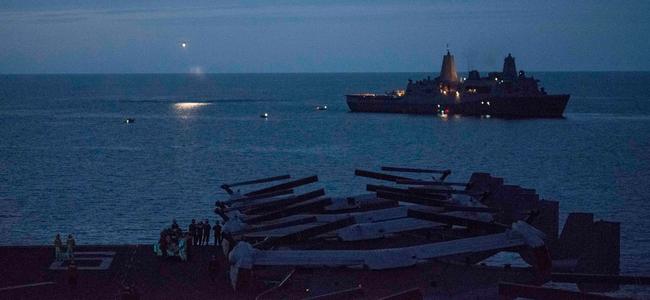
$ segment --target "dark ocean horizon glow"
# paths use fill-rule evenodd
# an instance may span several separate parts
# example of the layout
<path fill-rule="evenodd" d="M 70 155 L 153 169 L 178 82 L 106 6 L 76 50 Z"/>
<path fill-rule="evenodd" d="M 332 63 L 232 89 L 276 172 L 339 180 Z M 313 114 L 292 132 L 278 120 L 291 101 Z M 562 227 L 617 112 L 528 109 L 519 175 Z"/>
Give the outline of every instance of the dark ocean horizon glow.
<path fill-rule="evenodd" d="M 56 233 L 75 233 L 79 244 L 153 243 L 161 228 L 176 218 L 184 228 L 192 218 L 214 220 L 213 201 L 226 195 L 218 188 L 222 183 L 289 173 L 294 177 L 317 174 L 328 195 L 339 196 L 363 193 L 368 180 L 353 177 L 354 168 L 377 169 L 383 165 L 450 168 L 452 181 L 466 181 L 472 172 L 482 171 L 505 178 L 506 183 L 536 189 L 541 198 L 559 201 L 562 221 L 569 212 L 594 212 L 595 218 L 621 222 L 622 272 L 649 275 L 650 266 L 650 139 L 650 72 L 533 72 L 548 92 L 572 94 L 564 119 L 508 120 L 493 118 L 451 117 L 349 113 L 344 94 L 370 91 L 381 92 L 403 87 L 409 78 L 416 80 L 434 74 L 418 73 L 150 74 L 0 75 L 0 245 L 50 244 Z M 315 111 L 316 105 L 328 105 L 328 111 Z M 135 124 L 124 124 L 124 118 L 136 118 Z M 269 113 L 268 121 L 258 117 L 263 112 Z"/>

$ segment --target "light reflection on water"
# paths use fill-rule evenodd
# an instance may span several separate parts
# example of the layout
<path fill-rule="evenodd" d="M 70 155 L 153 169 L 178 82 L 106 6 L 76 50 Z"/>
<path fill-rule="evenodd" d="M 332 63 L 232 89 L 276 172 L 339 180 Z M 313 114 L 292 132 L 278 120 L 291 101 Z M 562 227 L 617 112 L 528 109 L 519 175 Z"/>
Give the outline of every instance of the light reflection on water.
<path fill-rule="evenodd" d="M 213 103 L 201 102 L 181 102 L 173 104 L 176 110 L 183 111 L 193 110 L 198 108 L 212 104 Z"/>

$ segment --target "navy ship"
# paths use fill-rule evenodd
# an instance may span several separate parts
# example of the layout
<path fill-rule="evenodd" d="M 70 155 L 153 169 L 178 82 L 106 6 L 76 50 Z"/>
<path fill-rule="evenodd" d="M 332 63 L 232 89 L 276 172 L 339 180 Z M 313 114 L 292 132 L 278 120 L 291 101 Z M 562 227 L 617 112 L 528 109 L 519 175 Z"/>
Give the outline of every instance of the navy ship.
<path fill-rule="evenodd" d="M 447 49 L 447 54 L 443 56 L 443 62 L 439 76 L 433 79 L 429 78 L 413 82 L 410 78 L 406 89 L 382 94 L 366 93 L 346 95 L 347 104 L 352 112 L 370 112 L 420 114 L 438 114 L 442 116 L 455 115 L 482 116 L 490 116 L 512 118 L 561 118 L 569 99 L 570 95 L 566 94 L 548 95 L 544 89 L 538 85 L 539 80 L 525 74 L 523 70 L 517 71 L 514 57 L 510 54 L 505 58 L 502 72 L 491 72 L 485 77 L 481 77 L 479 72 L 475 70 L 470 71 L 467 78 L 459 78 L 456 68 L 453 55 Z"/>

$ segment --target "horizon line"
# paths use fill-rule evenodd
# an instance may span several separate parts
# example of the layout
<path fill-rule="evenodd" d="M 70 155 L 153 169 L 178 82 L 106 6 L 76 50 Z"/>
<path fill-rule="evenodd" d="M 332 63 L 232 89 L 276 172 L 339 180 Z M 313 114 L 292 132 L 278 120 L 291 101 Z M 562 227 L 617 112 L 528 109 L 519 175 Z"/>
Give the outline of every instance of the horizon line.
<path fill-rule="evenodd" d="M 115 72 L 63 72 L 29 73 L 0 73 L 0 76 L 18 76 L 51 75 L 193 75 L 197 76 L 208 75 L 260 75 L 283 74 L 379 74 L 400 73 L 404 74 L 409 73 L 430 73 L 434 74 L 438 72 L 422 71 L 321 71 L 315 72 L 207 72 L 203 73 L 181 72 L 123 72 L 119 73 Z M 526 71 L 526 73 L 645 73 L 650 72 L 650 70 L 580 70 L 570 71 L 554 70 L 534 71 Z M 481 73 L 497 72 L 499 71 L 478 71 Z M 469 72 L 457 72 L 460 74 L 465 74 Z"/>

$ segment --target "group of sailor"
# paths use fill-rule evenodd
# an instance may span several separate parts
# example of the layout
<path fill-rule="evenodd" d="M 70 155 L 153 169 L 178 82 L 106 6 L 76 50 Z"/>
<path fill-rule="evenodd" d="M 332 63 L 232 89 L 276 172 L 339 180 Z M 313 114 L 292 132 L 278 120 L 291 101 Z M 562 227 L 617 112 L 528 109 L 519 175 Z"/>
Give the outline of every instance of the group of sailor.
<path fill-rule="evenodd" d="M 55 255 L 55 260 L 59 261 L 67 259 L 74 259 L 74 249 L 76 242 L 71 233 L 68 235 L 66 243 L 66 250 L 67 251 L 63 252 L 63 243 L 60 234 L 57 234 L 54 241 Z"/>
<path fill-rule="evenodd" d="M 161 231 L 160 238 L 158 245 L 159 249 L 156 249 L 156 252 L 160 251 L 159 255 L 164 257 L 169 256 L 179 256 L 183 260 L 187 260 L 187 245 L 189 237 L 185 234 L 184 234 L 175 220 L 173 220 L 172 226 Z"/>
<path fill-rule="evenodd" d="M 210 231 L 214 231 L 214 246 L 220 245 L 222 240 L 222 226 L 218 222 L 212 227 L 207 219 L 201 221 L 197 224 L 195 218 L 191 221 L 187 232 L 183 232 L 175 219 L 174 219 L 171 226 L 161 231 L 159 242 L 154 245 L 154 251 L 160 256 L 179 256 L 183 261 L 187 260 L 190 254 L 189 247 L 196 246 L 208 245 L 210 241 Z"/>
<path fill-rule="evenodd" d="M 214 246 L 221 244 L 222 236 L 221 234 L 222 228 L 221 224 L 217 221 L 214 226 L 211 226 L 208 219 L 201 221 L 197 224 L 195 219 L 193 219 L 188 227 L 188 232 L 192 238 L 192 245 L 208 245 L 210 241 L 211 231 L 214 231 Z"/>

